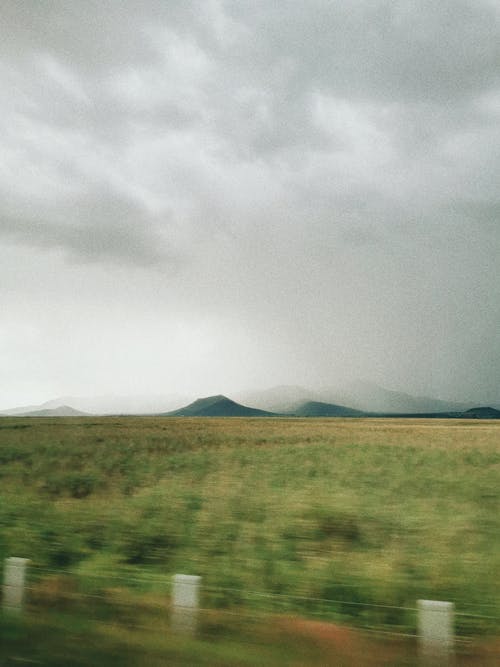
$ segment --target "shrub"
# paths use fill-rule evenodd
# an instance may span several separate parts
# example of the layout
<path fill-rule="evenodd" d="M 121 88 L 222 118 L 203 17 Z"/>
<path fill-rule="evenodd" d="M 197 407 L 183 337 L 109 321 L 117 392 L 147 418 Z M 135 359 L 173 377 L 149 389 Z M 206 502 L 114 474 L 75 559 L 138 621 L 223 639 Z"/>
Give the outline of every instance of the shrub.
<path fill-rule="evenodd" d="M 121 538 L 118 539 L 118 549 L 125 563 L 132 564 L 164 563 L 170 559 L 177 545 L 177 540 L 175 536 L 169 533 L 165 525 L 157 519 L 146 519 L 143 517 L 134 525 L 131 524 L 123 526 Z"/>

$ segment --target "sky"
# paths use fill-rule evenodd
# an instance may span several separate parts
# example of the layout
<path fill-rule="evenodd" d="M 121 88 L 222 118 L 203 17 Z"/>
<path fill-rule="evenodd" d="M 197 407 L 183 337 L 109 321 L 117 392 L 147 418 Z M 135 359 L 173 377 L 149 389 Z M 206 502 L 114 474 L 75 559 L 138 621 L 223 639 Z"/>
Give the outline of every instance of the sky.
<path fill-rule="evenodd" d="M 76 2 L 52 0 L 3 0 L 0 56 L 0 407 L 40 402 L 60 395 L 209 394 L 286 384 L 321 387 L 362 379 L 407 392 L 461 400 L 500 402 L 500 2 L 496 0 L 293 0 L 115 0 Z"/>

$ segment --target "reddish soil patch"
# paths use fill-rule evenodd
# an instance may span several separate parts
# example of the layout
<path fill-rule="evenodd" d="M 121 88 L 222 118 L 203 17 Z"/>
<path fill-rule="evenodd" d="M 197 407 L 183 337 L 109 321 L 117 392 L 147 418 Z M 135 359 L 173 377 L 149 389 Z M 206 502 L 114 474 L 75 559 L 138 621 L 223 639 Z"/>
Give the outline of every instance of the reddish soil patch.
<path fill-rule="evenodd" d="M 333 644 L 340 647 L 349 647 L 358 642 L 359 638 L 355 631 L 349 628 L 322 621 L 317 621 L 298 618 L 283 618 L 279 619 L 278 624 L 281 629 L 296 636 L 298 635 L 316 640 L 321 644 Z"/>
<path fill-rule="evenodd" d="M 324 665 L 335 665 L 339 667 L 357 667 L 364 666 L 369 667 L 397 665 L 401 659 L 415 654 L 415 643 L 404 638 L 390 638 L 374 639 L 365 635 L 361 631 L 327 622 L 310 620 L 299 618 L 282 617 L 276 621 L 277 628 L 285 634 L 291 635 L 295 638 L 302 638 L 314 644 L 325 657 Z"/>
<path fill-rule="evenodd" d="M 322 621 L 307 620 L 297 617 L 279 617 L 274 627 L 286 636 L 295 639 L 303 639 L 313 644 L 325 658 L 321 662 L 321 667 L 388 667 L 392 666 L 418 664 L 417 655 L 418 648 L 416 641 L 410 638 L 385 636 L 372 637 L 359 630 Z M 500 663 L 500 639 L 492 639 L 476 642 L 466 647 L 457 643 L 454 663 L 456 667 L 498 667 Z"/>

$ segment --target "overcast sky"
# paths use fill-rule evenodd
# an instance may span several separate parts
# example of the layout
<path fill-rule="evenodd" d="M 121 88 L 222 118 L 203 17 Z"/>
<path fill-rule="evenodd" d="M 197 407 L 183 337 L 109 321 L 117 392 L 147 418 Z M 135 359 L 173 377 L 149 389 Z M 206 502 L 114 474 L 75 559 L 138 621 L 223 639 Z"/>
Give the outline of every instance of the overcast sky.
<path fill-rule="evenodd" d="M 0 48 L 0 407 L 46 400 L 62 394 L 221 393 L 279 384 L 334 385 L 359 377 L 415 393 L 485 402 L 500 401 L 500 2 L 496 0 L 219 0 L 22 0 L 3 0 Z"/>

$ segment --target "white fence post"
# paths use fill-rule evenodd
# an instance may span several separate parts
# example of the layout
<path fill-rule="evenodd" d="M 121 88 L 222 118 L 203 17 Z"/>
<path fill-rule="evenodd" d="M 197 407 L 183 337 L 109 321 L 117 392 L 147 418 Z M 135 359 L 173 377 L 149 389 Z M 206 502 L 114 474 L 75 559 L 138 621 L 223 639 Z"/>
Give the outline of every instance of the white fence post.
<path fill-rule="evenodd" d="M 450 602 L 427 600 L 417 600 L 418 612 L 418 624 L 419 652 L 421 663 L 425 665 L 447 666 L 452 664 L 454 647 L 453 648 L 454 636 L 454 604 Z"/>
<path fill-rule="evenodd" d="M 171 624 L 174 631 L 185 635 L 194 636 L 196 632 L 199 601 L 199 589 L 201 580 L 200 576 L 177 574 L 173 576 L 172 607 L 172 611 Z"/>
<path fill-rule="evenodd" d="M 21 613 L 23 603 L 26 568 L 29 559 L 14 557 L 5 558 L 4 569 L 4 577 L 2 603 L 3 611 L 12 613 Z"/>

